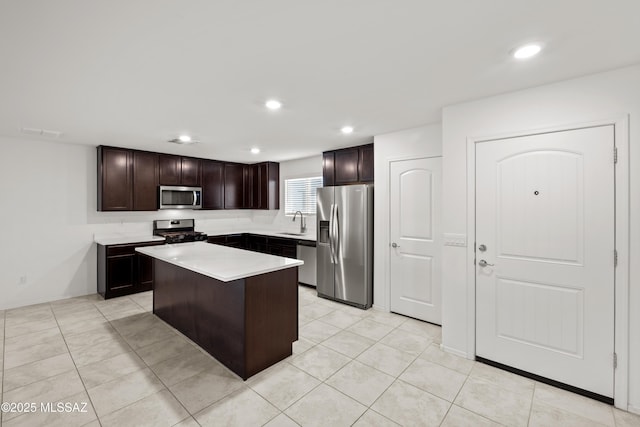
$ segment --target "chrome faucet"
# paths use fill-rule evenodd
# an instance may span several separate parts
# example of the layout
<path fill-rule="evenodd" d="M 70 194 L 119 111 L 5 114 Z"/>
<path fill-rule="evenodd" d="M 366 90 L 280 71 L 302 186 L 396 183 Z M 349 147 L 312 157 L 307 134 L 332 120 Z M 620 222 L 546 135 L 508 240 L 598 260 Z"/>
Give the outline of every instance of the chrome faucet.
<path fill-rule="evenodd" d="M 301 220 L 300 227 L 300 233 L 303 234 L 305 233 L 307 228 L 306 225 L 305 219 L 301 211 L 296 211 L 295 213 L 292 221 L 295 222 L 297 214 L 299 213 L 300 215 Z"/>

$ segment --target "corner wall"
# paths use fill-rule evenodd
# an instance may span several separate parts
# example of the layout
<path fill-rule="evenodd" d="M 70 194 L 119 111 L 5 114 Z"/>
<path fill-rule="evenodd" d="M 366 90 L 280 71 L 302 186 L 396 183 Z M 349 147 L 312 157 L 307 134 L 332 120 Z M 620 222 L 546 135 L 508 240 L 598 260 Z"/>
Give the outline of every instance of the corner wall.
<path fill-rule="evenodd" d="M 443 171 L 444 233 L 467 234 L 468 194 L 474 190 L 467 187 L 468 168 L 467 138 L 488 136 L 611 119 L 620 119 L 627 115 L 630 119 L 629 157 L 618 162 L 628 162 L 630 171 L 630 249 L 628 262 L 617 267 L 629 269 L 630 285 L 630 303 L 629 409 L 640 413 L 640 265 L 637 261 L 640 257 L 640 133 L 636 125 L 640 118 L 640 65 L 621 69 L 448 107 L 443 110 L 443 146 L 444 154 Z M 473 259 L 467 258 L 467 248 L 444 246 L 443 281 L 446 285 L 443 289 L 443 344 L 449 350 L 472 358 L 474 355 L 470 345 L 474 340 L 475 331 L 470 328 L 468 295 L 473 284 L 467 281 L 469 269 L 473 269 Z M 467 236 L 468 244 L 473 244 L 474 236 Z"/>
<path fill-rule="evenodd" d="M 0 310 L 83 295 L 96 293 L 97 258 L 94 234 L 124 234 L 142 236 L 152 235 L 152 221 L 156 219 L 195 218 L 197 230 L 211 233 L 218 231 L 229 232 L 269 227 L 279 215 L 278 211 L 227 210 L 221 211 L 190 211 L 172 210 L 145 212 L 97 212 L 97 156 L 95 147 L 43 140 L 27 140 L 0 137 L 0 180 L 2 237 L 0 241 Z M 320 160 L 281 162 L 280 167 L 282 176 L 301 167 L 321 172 L 322 165 Z M 21 277 L 26 277 L 26 283 L 21 283 Z M 287 224 L 296 225 L 289 220 Z"/>
<path fill-rule="evenodd" d="M 374 137 L 374 177 L 375 181 L 374 198 L 374 282 L 373 287 L 374 307 L 389 312 L 389 288 L 388 277 L 389 245 L 389 162 L 393 160 L 441 156 L 442 148 L 441 125 L 438 123 L 377 136 Z"/>
<path fill-rule="evenodd" d="M 281 162 L 279 171 L 280 175 L 280 209 L 277 211 L 254 211 L 254 223 L 256 227 L 262 224 L 268 225 L 270 227 L 274 226 L 283 231 L 299 232 L 300 223 L 298 218 L 295 223 L 290 216 L 285 216 L 285 192 L 284 181 L 290 179 L 317 176 L 322 176 L 322 155 L 319 155 L 310 157 Z M 316 225 L 316 220 L 315 215 L 305 215 L 306 220 L 307 232 L 315 235 Z"/>

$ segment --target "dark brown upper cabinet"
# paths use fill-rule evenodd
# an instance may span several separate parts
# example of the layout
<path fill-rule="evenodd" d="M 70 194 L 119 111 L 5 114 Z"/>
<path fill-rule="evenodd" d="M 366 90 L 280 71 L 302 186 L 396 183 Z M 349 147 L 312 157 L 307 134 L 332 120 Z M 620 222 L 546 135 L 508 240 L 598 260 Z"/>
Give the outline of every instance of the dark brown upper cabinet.
<path fill-rule="evenodd" d="M 240 209 L 244 207 L 244 169 L 245 165 L 234 163 L 224 163 L 224 209 Z"/>
<path fill-rule="evenodd" d="M 200 186 L 200 174 L 201 160 L 197 159 L 172 155 L 161 154 L 159 157 L 159 184 L 170 186 Z"/>
<path fill-rule="evenodd" d="M 140 211 L 152 211 L 158 209 L 158 154 L 152 152 L 132 151 L 133 167 L 133 189 L 133 210 Z"/>
<path fill-rule="evenodd" d="M 106 146 L 99 146 L 97 150 L 98 156 L 98 176 L 97 207 L 98 211 L 150 211 L 158 209 L 158 185 L 201 186 L 203 191 L 202 201 L 204 209 L 279 209 L 279 164 L 274 162 L 265 162 L 251 165 L 195 158 Z"/>
<path fill-rule="evenodd" d="M 132 188 L 132 153 L 130 150 L 110 147 L 98 147 L 98 190 L 97 207 L 99 211 L 125 211 L 132 210 L 133 205 Z"/>
<path fill-rule="evenodd" d="M 365 146 L 360 147 L 359 152 L 358 171 L 359 177 L 359 181 L 363 183 L 372 183 L 374 180 L 374 154 L 373 143 Z"/>
<path fill-rule="evenodd" d="M 181 175 L 181 156 L 166 155 L 162 154 L 159 157 L 159 185 L 180 185 Z"/>
<path fill-rule="evenodd" d="M 259 203 L 259 175 L 257 163 L 252 165 L 244 165 L 243 175 L 243 208 L 248 209 L 258 209 Z"/>
<path fill-rule="evenodd" d="M 244 172 L 244 208 L 249 209 L 260 209 L 264 210 L 275 209 L 279 209 L 279 164 L 274 162 L 264 162 L 251 165 L 245 165 Z"/>
<path fill-rule="evenodd" d="M 224 163 L 213 160 L 202 160 L 202 176 L 201 181 L 203 194 L 202 195 L 202 209 L 224 209 Z"/>
<path fill-rule="evenodd" d="M 201 174 L 200 170 L 201 168 L 201 160 L 199 159 L 185 157 L 181 157 L 181 185 L 188 186 L 200 186 L 201 184 L 200 178 Z"/>
<path fill-rule="evenodd" d="M 257 187 L 257 204 L 254 208 L 268 210 L 272 209 L 276 210 L 279 209 L 279 190 L 280 186 L 279 171 L 279 164 L 275 162 L 266 162 L 257 164 L 256 174 L 258 175 L 258 179 L 256 183 Z"/>
<path fill-rule="evenodd" d="M 358 183 L 358 168 L 359 152 L 357 148 L 351 149 L 344 149 L 335 152 L 334 166 L 335 170 L 334 172 L 335 176 L 335 185 L 353 184 Z"/>
<path fill-rule="evenodd" d="M 323 152 L 323 186 L 335 186 L 335 168 L 334 164 L 335 156 L 335 151 Z"/>
<path fill-rule="evenodd" d="M 374 181 L 374 159 L 373 144 L 369 144 L 361 146 L 353 147 L 323 153 L 323 186 L 344 185 L 370 183 Z"/>

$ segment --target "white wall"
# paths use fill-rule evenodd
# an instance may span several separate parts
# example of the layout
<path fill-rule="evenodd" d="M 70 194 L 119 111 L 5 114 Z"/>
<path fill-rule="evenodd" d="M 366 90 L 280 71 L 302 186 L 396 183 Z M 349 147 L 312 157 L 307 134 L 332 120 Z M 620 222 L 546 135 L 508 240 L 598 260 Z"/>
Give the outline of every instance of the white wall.
<path fill-rule="evenodd" d="M 374 307 L 389 312 L 389 285 L 388 281 L 389 237 L 389 162 L 393 160 L 438 156 L 442 156 L 442 147 L 441 128 L 440 124 L 433 124 L 377 136 L 374 137 L 374 156 L 375 166 L 374 177 L 375 181 L 374 210 L 374 283 L 373 287 L 374 299 Z"/>
<path fill-rule="evenodd" d="M 294 232 L 299 232 L 300 225 L 299 218 L 293 223 L 291 216 L 285 216 L 284 212 L 285 206 L 285 195 L 284 180 L 289 179 L 318 176 L 322 176 L 322 155 L 319 155 L 311 157 L 293 160 L 280 163 L 280 210 L 276 211 L 255 211 L 253 218 L 256 227 L 262 224 L 268 225 L 272 228 Z M 316 224 L 315 215 L 305 215 L 307 228 L 307 232 L 315 235 Z"/>
<path fill-rule="evenodd" d="M 151 212 L 96 212 L 97 172 L 96 148 L 50 141 L 0 138 L 0 223 L 2 227 L 0 249 L 0 309 L 4 309 L 88 294 L 96 293 L 96 247 L 93 241 L 95 235 L 115 234 L 152 235 L 152 220 L 168 218 L 196 218 L 196 229 L 206 232 L 237 231 L 268 227 L 280 214 L 276 211 L 180 211 L 174 210 Z M 321 173 L 321 156 L 314 160 L 294 161 L 281 163 L 281 176 L 295 175 L 306 170 Z M 26 283 L 20 284 L 21 276 L 26 276 Z"/>
<path fill-rule="evenodd" d="M 628 114 L 630 118 L 630 159 L 618 159 L 629 162 L 630 172 L 630 262 L 617 268 L 630 268 L 630 350 L 629 401 L 631 410 L 640 411 L 640 265 L 637 261 L 640 257 L 640 133 L 637 124 L 640 119 L 640 65 L 562 82 L 449 107 L 443 109 L 444 191 L 444 232 L 449 233 L 467 234 L 467 193 L 474 189 L 467 188 L 468 165 L 467 160 L 467 138 L 487 136 L 609 119 L 618 119 Z M 467 281 L 468 270 L 473 268 L 472 259 L 467 258 L 467 249 L 444 246 L 443 280 L 446 285 L 443 290 L 443 343 L 447 349 L 472 357 L 470 345 L 474 338 L 474 332 L 469 326 L 468 294 L 473 285 Z M 473 236 L 468 236 L 468 242 L 473 243 Z"/>

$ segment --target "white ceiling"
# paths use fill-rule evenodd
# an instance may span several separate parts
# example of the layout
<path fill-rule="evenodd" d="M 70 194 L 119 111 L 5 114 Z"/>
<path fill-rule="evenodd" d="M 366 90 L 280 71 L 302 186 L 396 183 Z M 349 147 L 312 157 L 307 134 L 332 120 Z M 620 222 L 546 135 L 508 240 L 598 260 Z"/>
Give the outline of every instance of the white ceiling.
<path fill-rule="evenodd" d="M 237 161 L 284 160 L 317 154 L 323 150 L 369 142 L 371 136 L 440 120 L 442 106 L 640 62 L 640 0 L 268 0 L 121 0 L 99 1 L 73 0 L 9 0 L 0 2 L 0 135 L 20 137 L 21 126 L 63 131 L 60 141 L 93 145 L 105 144 Z M 507 55 L 515 46 L 528 41 L 541 41 L 547 46 L 540 57 L 520 63 Z M 203 142 L 190 146 L 176 146 L 165 141 L 186 131 Z M 272 96 L 285 103 L 281 112 L 267 112 L 262 104 Z M 355 126 L 355 134 L 344 136 L 338 131 L 345 123 Z M 253 145 L 263 150 L 257 157 L 248 153 Z"/>

